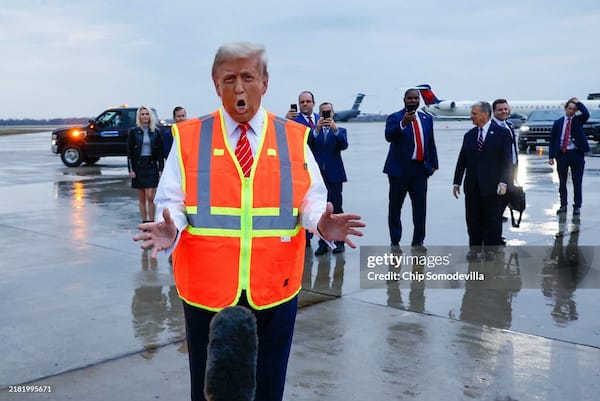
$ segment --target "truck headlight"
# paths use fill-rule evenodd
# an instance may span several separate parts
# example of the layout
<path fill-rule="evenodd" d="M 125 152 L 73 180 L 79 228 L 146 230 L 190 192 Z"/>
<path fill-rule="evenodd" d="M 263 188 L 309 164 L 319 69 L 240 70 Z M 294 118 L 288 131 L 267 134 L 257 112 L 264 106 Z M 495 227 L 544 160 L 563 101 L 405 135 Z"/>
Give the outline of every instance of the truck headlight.
<path fill-rule="evenodd" d="M 530 127 L 525 125 L 524 125 L 520 127 L 520 131 L 523 133 L 526 133 L 530 131 Z"/>

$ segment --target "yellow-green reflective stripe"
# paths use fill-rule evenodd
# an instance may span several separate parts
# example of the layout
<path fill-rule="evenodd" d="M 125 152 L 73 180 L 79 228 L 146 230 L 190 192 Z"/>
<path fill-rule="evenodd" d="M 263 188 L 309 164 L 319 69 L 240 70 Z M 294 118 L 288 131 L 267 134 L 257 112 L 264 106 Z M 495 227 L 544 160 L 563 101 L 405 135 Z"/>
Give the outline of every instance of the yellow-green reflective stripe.
<path fill-rule="evenodd" d="M 210 236 L 221 237 L 241 237 L 241 230 L 216 229 L 206 228 L 196 228 L 189 226 L 186 229 L 187 232 L 194 235 Z"/>
<path fill-rule="evenodd" d="M 287 230 L 252 230 L 251 234 L 253 238 L 276 237 L 291 237 L 297 235 L 301 227 L 298 225 L 295 229 Z"/>
<path fill-rule="evenodd" d="M 171 126 L 171 130 L 175 143 L 175 145 L 178 150 L 178 162 L 181 174 L 181 189 L 185 194 L 186 186 L 186 177 L 181 148 L 181 143 L 180 134 L 176 124 Z"/>
<path fill-rule="evenodd" d="M 210 207 L 211 214 L 219 214 L 237 216 L 241 216 L 241 208 L 223 207 Z M 256 216 L 278 216 L 280 213 L 280 209 L 275 207 L 271 208 L 267 207 L 268 208 L 253 208 L 251 211 L 251 215 Z M 186 206 L 186 213 L 191 214 L 197 214 L 197 206 Z M 293 215 L 298 216 L 299 212 L 299 208 L 293 208 Z"/>
<path fill-rule="evenodd" d="M 277 302 L 261 306 L 256 305 L 252 300 L 252 297 L 250 293 L 250 290 L 247 290 L 248 303 L 252 308 L 253 309 L 258 310 L 262 310 L 272 308 L 278 306 L 287 302 L 297 296 L 301 289 L 301 287 L 289 297 Z"/>
<path fill-rule="evenodd" d="M 214 215 L 220 215 L 237 216 L 241 216 L 242 211 L 240 208 L 226 207 L 211 207 L 210 209 L 210 213 Z"/>

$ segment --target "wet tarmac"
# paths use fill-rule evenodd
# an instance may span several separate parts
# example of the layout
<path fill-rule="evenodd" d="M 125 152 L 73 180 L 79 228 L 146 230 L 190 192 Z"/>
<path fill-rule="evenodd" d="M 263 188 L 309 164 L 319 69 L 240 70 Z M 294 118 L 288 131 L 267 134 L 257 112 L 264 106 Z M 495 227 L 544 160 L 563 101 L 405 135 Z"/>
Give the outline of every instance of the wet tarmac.
<path fill-rule="evenodd" d="M 350 146 L 343 156 L 350 181 L 344 187 L 344 210 L 362 214 L 369 227 L 357 242 L 362 248 L 320 257 L 307 253 L 298 320 L 287 377 L 286 400 L 597 400 L 600 393 L 600 215 L 596 211 L 600 202 L 600 157 L 586 157 L 582 216 L 556 217 L 558 178 L 547 162 L 546 148 L 520 156 L 520 182 L 527 192 L 527 206 L 520 229 L 503 224 L 508 246 L 492 259 L 467 263 L 464 257 L 467 236 L 464 218 L 464 199 L 455 200 L 450 193 L 453 172 L 463 134 L 471 124 L 435 122 L 440 168 L 429 181 L 426 256 L 448 256 L 451 265 L 442 267 L 419 262 L 403 263 L 398 272 L 417 274 L 396 279 L 369 280 L 365 258 L 390 253 L 387 229 L 387 177 L 381 173 L 387 150 L 382 123 L 347 124 Z M 107 400 L 190 399 L 182 314 L 167 258 L 152 260 L 131 239 L 139 219 L 136 195 L 129 185 L 125 158 L 104 158 L 94 167 L 66 168 L 50 150 L 50 133 L 0 137 L 0 186 L 0 219 L 2 258 L 0 262 L 0 400 Z M 485 280 L 416 280 L 427 273 L 484 274 Z M 412 255 L 410 201 L 403 208 L 404 237 L 400 243 L 405 256 Z M 51 387 L 53 393 L 17 393 L 19 384 Z"/>

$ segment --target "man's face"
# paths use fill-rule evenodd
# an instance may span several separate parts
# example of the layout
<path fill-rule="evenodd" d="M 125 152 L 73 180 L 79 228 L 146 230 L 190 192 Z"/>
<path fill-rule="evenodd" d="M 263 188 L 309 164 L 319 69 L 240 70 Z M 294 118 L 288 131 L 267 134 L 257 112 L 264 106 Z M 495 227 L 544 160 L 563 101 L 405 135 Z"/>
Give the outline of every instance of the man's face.
<path fill-rule="evenodd" d="M 227 60 L 217 67 L 213 80 L 217 93 L 221 97 L 224 108 L 227 112 L 235 121 L 240 123 L 249 121 L 257 112 L 260 106 L 262 97 L 266 92 L 268 85 L 268 78 L 263 76 L 259 60 L 257 56 L 252 57 Z"/>
<path fill-rule="evenodd" d="M 299 97 L 300 110 L 302 114 L 308 115 L 312 115 L 314 106 L 314 101 L 313 103 L 312 96 L 308 93 L 302 93 Z"/>
<path fill-rule="evenodd" d="M 334 113 L 333 106 L 330 104 L 324 104 L 319 107 L 319 111 L 321 118 L 323 115 L 323 111 L 330 111 L 330 117 L 332 118 L 334 117 Z"/>
<path fill-rule="evenodd" d="M 570 102 L 567 106 L 566 105 L 565 112 L 567 117 L 571 117 L 576 113 L 577 109 L 577 107 L 575 103 Z"/>
<path fill-rule="evenodd" d="M 178 123 L 186 120 L 186 113 L 185 109 L 182 109 L 175 112 L 174 119 L 175 123 Z"/>
<path fill-rule="evenodd" d="M 509 103 L 500 103 L 496 105 L 496 107 L 493 112 L 495 118 L 501 121 L 503 121 L 507 120 L 510 114 L 510 108 L 508 104 Z"/>
<path fill-rule="evenodd" d="M 408 105 L 414 105 L 419 106 L 420 99 L 419 92 L 416 90 L 411 90 L 406 94 L 404 98 L 404 102 L 405 106 Z"/>
<path fill-rule="evenodd" d="M 478 127 L 482 127 L 488 122 L 490 118 L 489 113 L 485 113 L 482 111 L 480 106 L 473 106 L 471 109 L 471 119 L 474 125 Z"/>

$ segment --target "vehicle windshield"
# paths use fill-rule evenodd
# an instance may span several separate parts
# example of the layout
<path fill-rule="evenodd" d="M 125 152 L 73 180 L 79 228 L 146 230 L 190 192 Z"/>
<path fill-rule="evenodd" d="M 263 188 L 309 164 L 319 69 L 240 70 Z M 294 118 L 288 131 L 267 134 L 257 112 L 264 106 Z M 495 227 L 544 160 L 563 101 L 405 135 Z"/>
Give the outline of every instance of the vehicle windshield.
<path fill-rule="evenodd" d="M 559 118 L 565 114 L 561 111 L 553 110 L 538 110 L 530 113 L 527 122 L 546 121 L 553 121 Z"/>
<path fill-rule="evenodd" d="M 600 120 L 600 109 L 596 109 L 598 110 L 594 110 L 590 111 L 590 119 L 599 120 Z"/>

